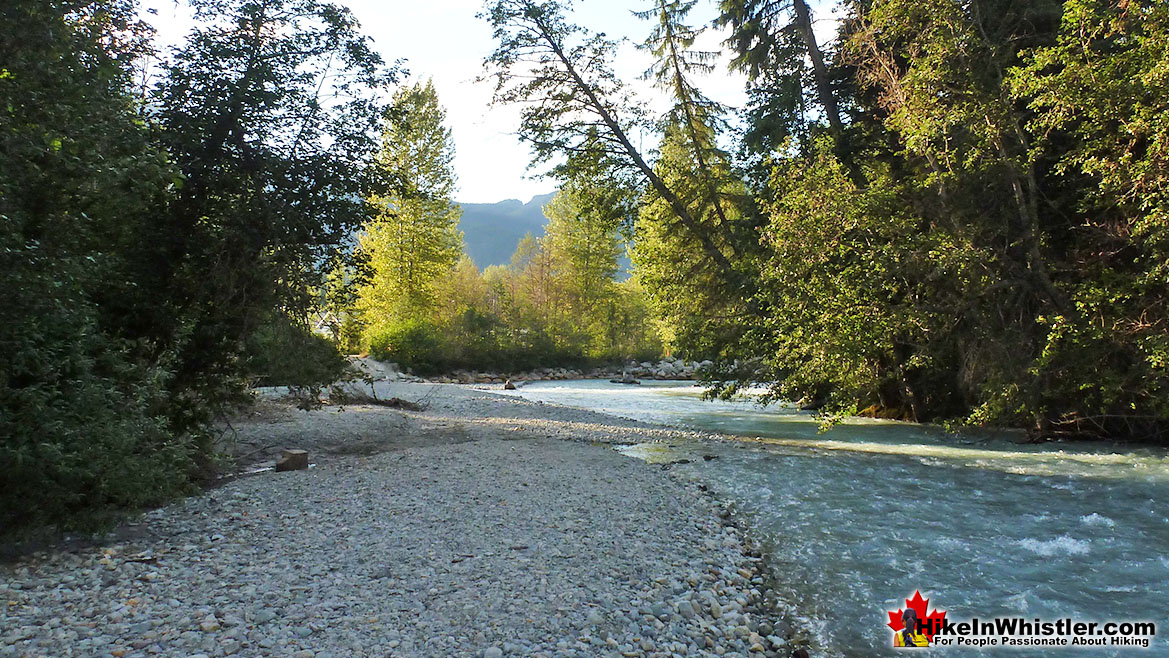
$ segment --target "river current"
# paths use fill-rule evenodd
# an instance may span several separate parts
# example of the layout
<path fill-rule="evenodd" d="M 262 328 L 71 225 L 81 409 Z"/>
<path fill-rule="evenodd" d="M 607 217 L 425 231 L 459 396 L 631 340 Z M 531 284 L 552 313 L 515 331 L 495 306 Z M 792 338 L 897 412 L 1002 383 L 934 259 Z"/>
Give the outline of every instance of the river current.
<path fill-rule="evenodd" d="M 888 612 L 906 607 L 905 599 L 918 591 L 952 620 L 1012 617 L 1093 621 L 1153 621 L 1158 630 L 1148 650 L 1129 647 L 971 650 L 939 647 L 925 651 L 930 655 L 1091 656 L 1169 656 L 1169 453 L 1159 449 L 1119 449 L 1109 445 L 1058 444 L 1026 445 L 1009 433 L 954 436 L 932 427 L 853 418 L 822 434 L 813 415 L 785 406 L 760 407 L 748 400 L 703 402 L 700 389 L 687 382 L 647 382 L 641 387 L 591 381 L 533 382 L 513 393 L 524 398 L 586 408 L 644 421 L 736 435 L 747 441 L 650 443 L 621 448 L 624 453 L 653 462 L 692 460 L 674 467 L 702 480 L 746 512 L 771 556 L 779 596 L 808 633 L 819 654 L 847 658 L 892 654 Z"/>

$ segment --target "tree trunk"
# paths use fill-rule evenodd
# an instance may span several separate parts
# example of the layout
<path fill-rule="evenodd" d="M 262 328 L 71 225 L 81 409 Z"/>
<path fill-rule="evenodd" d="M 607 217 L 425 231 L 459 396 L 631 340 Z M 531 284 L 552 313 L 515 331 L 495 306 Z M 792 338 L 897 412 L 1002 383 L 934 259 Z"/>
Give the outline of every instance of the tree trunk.
<path fill-rule="evenodd" d="M 823 107 L 829 126 L 830 134 L 839 141 L 843 132 L 843 127 L 838 106 L 829 79 L 823 55 L 818 45 L 813 29 L 810 9 L 805 0 L 792 0 L 796 26 L 805 45 L 812 66 L 818 99 Z"/>
<path fill-rule="evenodd" d="M 679 220 L 693 235 L 699 242 L 703 250 L 720 269 L 729 282 L 737 278 L 735 268 L 714 242 L 708 232 L 694 218 L 680 198 L 668 187 L 632 144 L 614 116 L 597 96 L 595 91 L 580 75 L 558 41 L 543 22 L 537 19 L 534 22 L 541 36 L 564 66 L 577 88 L 585 95 L 588 105 L 595 111 L 635 165 L 646 177 L 654 189 L 670 206 Z"/>

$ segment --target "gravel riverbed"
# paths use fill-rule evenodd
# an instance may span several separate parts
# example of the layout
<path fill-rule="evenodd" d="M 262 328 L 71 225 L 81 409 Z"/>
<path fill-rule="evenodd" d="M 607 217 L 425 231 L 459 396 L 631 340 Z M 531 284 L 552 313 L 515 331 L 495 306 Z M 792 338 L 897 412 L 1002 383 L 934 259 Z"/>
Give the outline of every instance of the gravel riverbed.
<path fill-rule="evenodd" d="M 0 656 L 201 657 L 237 655 L 306 658 L 448 656 L 792 656 L 791 629 L 764 605 L 763 568 L 737 529 L 725 523 L 726 510 L 697 483 L 675 479 L 661 469 L 618 454 L 602 444 L 664 439 L 677 433 L 575 409 L 544 405 L 465 388 L 396 383 L 379 385 L 379 395 L 427 401 L 426 411 L 412 412 L 360 405 L 302 413 L 272 402 L 233 424 L 234 449 L 242 461 L 262 462 L 282 447 L 306 447 L 316 463 L 309 471 L 257 473 L 144 515 L 97 547 L 30 555 L 0 567 Z"/>

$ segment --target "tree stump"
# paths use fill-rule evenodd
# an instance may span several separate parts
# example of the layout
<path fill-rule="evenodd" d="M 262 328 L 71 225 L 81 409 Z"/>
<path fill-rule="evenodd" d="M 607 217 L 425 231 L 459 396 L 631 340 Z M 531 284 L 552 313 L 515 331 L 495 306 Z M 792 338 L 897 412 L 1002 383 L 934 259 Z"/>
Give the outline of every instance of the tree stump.
<path fill-rule="evenodd" d="M 277 461 L 275 469 L 278 472 L 307 469 L 309 465 L 307 450 L 293 449 L 290 450 L 283 450 L 280 459 Z"/>

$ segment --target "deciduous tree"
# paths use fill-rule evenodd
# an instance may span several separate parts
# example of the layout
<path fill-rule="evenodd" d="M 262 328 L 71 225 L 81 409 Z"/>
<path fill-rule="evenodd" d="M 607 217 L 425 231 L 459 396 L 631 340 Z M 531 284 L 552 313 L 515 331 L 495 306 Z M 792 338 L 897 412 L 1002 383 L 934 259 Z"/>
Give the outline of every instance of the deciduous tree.
<path fill-rule="evenodd" d="M 383 184 L 387 186 L 368 198 L 376 214 L 359 239 L 359 248 L 369 265 L 369 278 L 359 289 L 358 306 L 370 331 L 376 331 L 379 325 L 406 316 L 429 316 L 435 309 L 435 283 L 455 266 L 462 249 L 462 236 L 457 227 L 461 211 L 453 199 L 456 181 L 453 169 L 454 144 L 433 84 L 429 82 L 404 88 L 395 93 L 377 162 Z"/>

